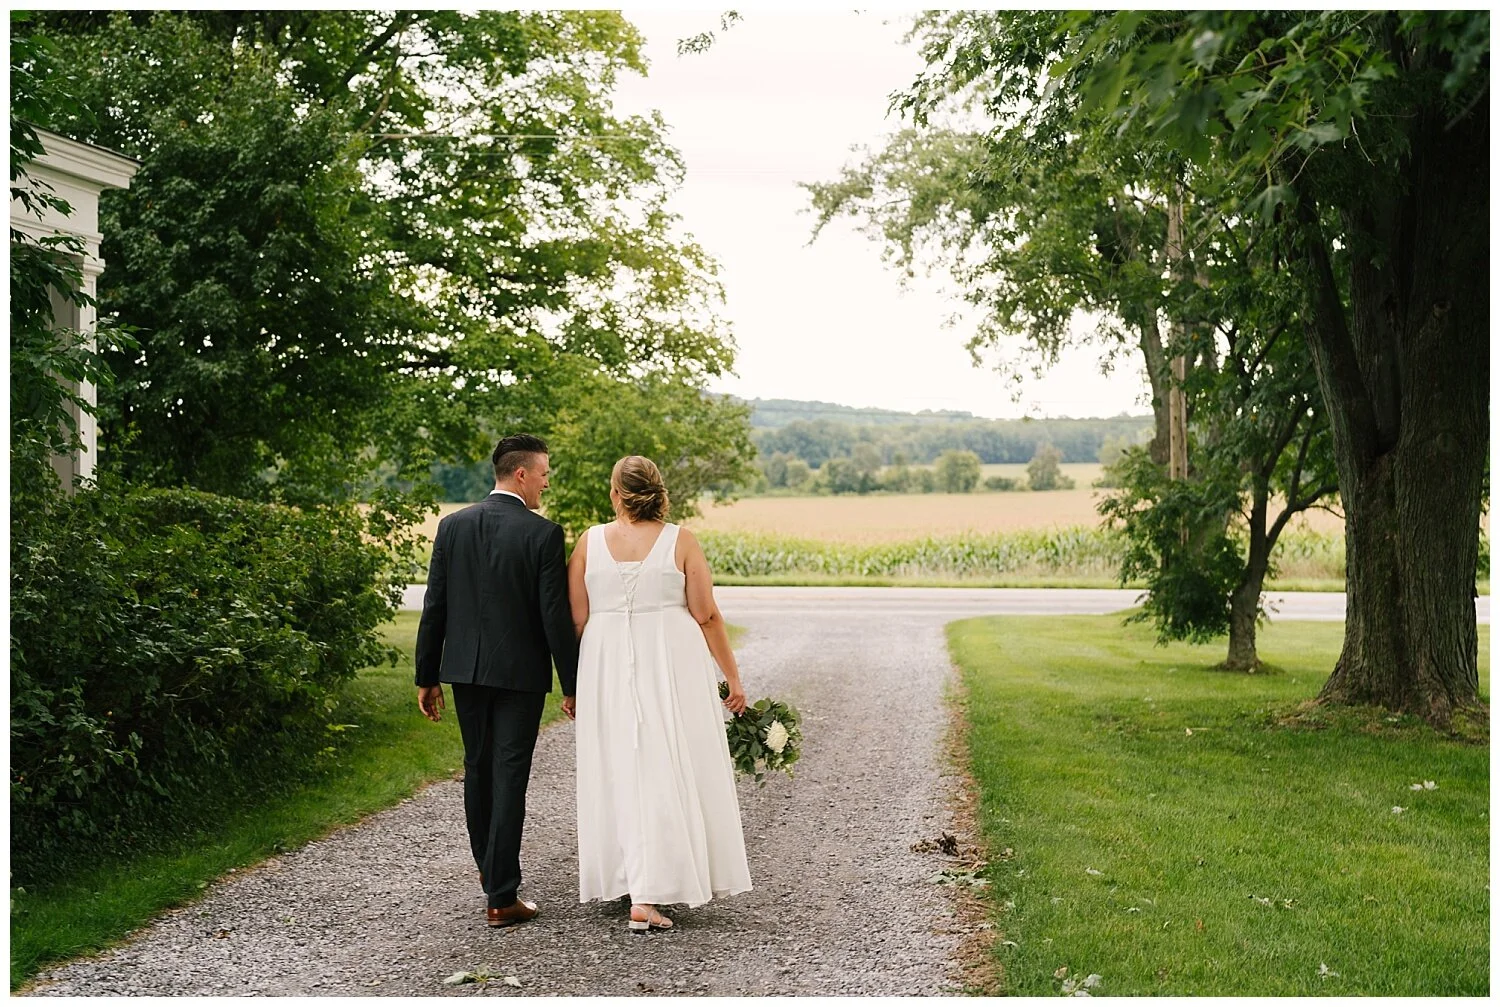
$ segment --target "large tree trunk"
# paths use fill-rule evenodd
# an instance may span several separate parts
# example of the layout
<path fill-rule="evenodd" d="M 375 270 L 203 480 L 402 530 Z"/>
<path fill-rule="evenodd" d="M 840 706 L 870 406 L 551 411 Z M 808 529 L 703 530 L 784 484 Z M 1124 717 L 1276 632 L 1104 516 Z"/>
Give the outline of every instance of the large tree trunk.
<path fill-rule="evenodd" d="M 1348 321 L 1338 293 L 1315 204 L 1305 191 L 1299 196 L 1298 212 L 1316 316 L 1307 336 L 1333 428 L 1346 526 L 1347 614 L 1343 651 L 1319 698 L 1326 702 L 1369 704 L 1415 713 L 1440 726 L 1477 701 L 1477 641 L 1474 597 L 1483 468 L 1488 449 L 1488 98 L 1448 129 L 1440 110 L 1427 110 L 1412 128 L 1410 156 L 1399 180 L 1346 216 L 1346 246 L 1358 250 L 1351 264 Z"/>

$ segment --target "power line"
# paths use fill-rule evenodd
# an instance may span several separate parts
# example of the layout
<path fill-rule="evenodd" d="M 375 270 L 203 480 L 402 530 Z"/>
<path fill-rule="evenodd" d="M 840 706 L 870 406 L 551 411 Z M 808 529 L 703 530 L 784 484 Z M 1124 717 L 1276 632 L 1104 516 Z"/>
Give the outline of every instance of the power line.
<path fill-rule="evenodd" d="M 568 140 L 619 139 L 641 141 L 645 139 L 635 134 L 577 134 L 493 133 L 465 134 L 437 133 L 381 133 L 371 135 L 373 139 L 388 140 L 413 139 L 444 139 L 465 140 L 488 139 L 535 139 Z"/>

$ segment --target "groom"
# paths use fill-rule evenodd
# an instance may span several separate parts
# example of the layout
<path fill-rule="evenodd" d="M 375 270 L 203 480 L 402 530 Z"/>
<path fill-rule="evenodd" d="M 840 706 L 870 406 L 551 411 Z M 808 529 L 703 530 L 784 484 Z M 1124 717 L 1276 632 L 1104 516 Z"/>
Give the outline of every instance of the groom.
<path fill-rule="evenodd" d="M 547 445 L 534 435 L 518 434 L 500 439 L 492 456 L 496 486 L 485 501 L 443 517 L 434 540 L 426 593 L 416 641 L 415 662 L 419 709 L 430 720 L 439 721 L 444 704 L 441 682 L 451 684 L 465 753 L 464 799 L 469 838 L 487 900 L 487 924 L 498 927 L 527 921 L 537 916 L 537 906 L 516 897 L 521 878 L 519 857 L 527 786 L 545 695 L 550 691 L 554 663 L 562 686 L 564 711 L 572 716 L 579 650 L 568 603 L 563 528 L 536 514 L 550 471 Z"/>

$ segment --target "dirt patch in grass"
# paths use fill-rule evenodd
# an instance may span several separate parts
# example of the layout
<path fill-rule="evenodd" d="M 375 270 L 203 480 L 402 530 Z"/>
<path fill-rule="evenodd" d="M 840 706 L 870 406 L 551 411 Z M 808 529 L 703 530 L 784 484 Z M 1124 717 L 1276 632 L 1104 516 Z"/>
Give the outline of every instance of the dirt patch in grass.
<path fill-rule="evenodd" d="M 1487 747 L 1489 740 L 1489 708 L 1484 702 L 1458 712 L 1446 730 L 1436 729 L 1414 714 L 1395 712 L 1381 707 L 1336 705 L 1314 698 L 1270 713 L 1275 726 L 1297 731 L 1320 731 L 1335 728 L 1378 737 L 1403 738 L 1430 733 L 1441 736 L 1448 740 Z"/>
<path fill-rule="evenodd" d="M 954 866 L 948 869 L 960 877 L 991 859 L 985 852 L 977 815 L 979 788 L 969 769 L 967 692 L 959 672 L 956 668 L 950 682 L 947 698 L 948 725 L 944 739 L 944 766 L 953 826 L 952 843 L 947 851 Z M 971 885 L 950 884 L 942 886 L 947 890 L 954 915 L 953 930 L 962 935 L 956 954 L 957 968 L 951 978 L 961 984 L 966 995 L 994 996 L 1003 993 L 1004 971 L 994 950 L 996 942 L 1003 938 L 988 904 Z"/>

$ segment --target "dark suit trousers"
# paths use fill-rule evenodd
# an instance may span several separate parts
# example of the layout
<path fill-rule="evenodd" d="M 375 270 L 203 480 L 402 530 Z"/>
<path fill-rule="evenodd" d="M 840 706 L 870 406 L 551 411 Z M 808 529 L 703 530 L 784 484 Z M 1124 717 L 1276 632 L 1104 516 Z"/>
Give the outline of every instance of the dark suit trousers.
<path fill-rule="evenodd" d="M 521 880 L 520 852 L 526 793 L 545 694 L 454 682 L 451 686 L 465 753 L 464 797 L 468 832 L 474 859 L 481 873 L 489 907 L 504 908 L 514 903 Z"/>

